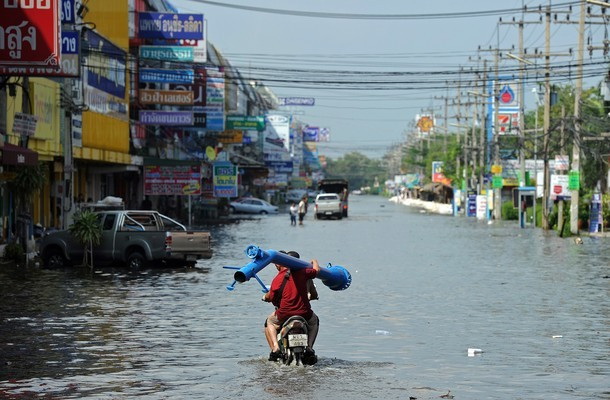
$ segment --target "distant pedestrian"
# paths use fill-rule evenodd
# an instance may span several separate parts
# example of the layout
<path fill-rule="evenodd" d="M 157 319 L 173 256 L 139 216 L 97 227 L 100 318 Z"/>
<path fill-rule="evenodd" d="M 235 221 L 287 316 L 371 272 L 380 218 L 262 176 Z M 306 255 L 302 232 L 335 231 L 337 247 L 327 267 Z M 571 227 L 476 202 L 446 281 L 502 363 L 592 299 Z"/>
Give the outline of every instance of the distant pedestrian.
<path fill-rule="evenodd" d="M 298 207 L 296 203 L 294 202 L 292 202 L 292 203 L 289 210 L 290 216 L 291 226 L 296 226 L 297 224 Z"/>
<path fill-rule="evenodd" d="M 305 196 L 304 195 L 298 205 L 298 209 L 299 225 L 303 225 L 303 220 L 307 211 L 307 197 Z"/>

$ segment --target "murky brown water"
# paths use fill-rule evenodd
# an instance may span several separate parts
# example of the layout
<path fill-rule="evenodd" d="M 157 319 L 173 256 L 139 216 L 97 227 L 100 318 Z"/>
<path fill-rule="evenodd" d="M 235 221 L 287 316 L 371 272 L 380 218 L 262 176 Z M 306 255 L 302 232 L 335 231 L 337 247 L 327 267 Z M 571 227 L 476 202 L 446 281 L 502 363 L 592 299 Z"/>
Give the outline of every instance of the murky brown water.
<path fill-rule="evenodd" d="M 0 271 L 0 398 L 175 399 L 295 398 L 310 399 L 436 399 L 450 391 L 458 399 L 610 399 L 610 370 L 609 239 L 584 238 L 583 246 L 537 230 L 519 230 L 515 223 L 489 225 L 466 219 L 423 214 L 380 198 L 352 196 L 350 217 L 341 221 L 315 221 L 309 214 L 304 227 L 291 227 L 287 215 L 257 218 L 214 229 L 215 257 L 192 270 L 151 270 L 131 274 L 121 268 L 100 271 L 64 270 Z M 228 293 L 233 271 L 222 269 L 223 265 L 245 265 L 248 261 L 243 251 L 251 243 L 266 249 L 295 249 L 305 258 L 346 266 L 354 277 L 350 289 L 337 293 L 319 285 L 321 300 L 313 304 L 322 322 L 316 349 L 321 361 L 312 368 L 285 367 L 265 361 L 268 351 L 261 326 L 271 306 L 260 301 L 261 291 L 256 281 L 247 282 Z M 260 275 L 267 284 L 275 271 L 264 269 Z M 480 348 L 484 352 L 468 358 L 467 348 Z"/>

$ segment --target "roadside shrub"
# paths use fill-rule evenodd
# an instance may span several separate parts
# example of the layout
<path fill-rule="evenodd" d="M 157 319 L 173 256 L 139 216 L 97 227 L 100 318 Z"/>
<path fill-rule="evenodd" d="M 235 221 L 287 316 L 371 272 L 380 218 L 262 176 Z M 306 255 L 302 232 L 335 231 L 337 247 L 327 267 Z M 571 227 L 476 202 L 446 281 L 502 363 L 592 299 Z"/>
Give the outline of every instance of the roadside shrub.
<path fill-rule="evenodd" d="M 10 260 L 14 261 L 19 264 L 19 263 L 23 262 L 25 255 L 24 250 L 20 244 L 16 243 L 10 243 L 6 245 L 4 250 L 3 257 L 6 260 Z"/>
<path fill-rule="evenodd" d="M 519 220 L 518 209 L 514 207 L 512 201 L 508 201 L 502 204 L 501 215 L 503 220 Z"/>

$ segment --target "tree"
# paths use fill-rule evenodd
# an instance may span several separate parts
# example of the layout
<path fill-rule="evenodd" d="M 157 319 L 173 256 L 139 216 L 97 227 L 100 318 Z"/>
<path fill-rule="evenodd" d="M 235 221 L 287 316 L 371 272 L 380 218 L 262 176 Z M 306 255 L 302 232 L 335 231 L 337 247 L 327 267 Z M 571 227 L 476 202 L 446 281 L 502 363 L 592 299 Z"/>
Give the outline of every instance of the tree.
<path fill-rule="evenodd" d="M 29 211 L 32 202 L 33 196 L 43 188 L 47 180 L 47 174 L 48 170 L 46 164 L 39 164 L 35 166 L 25 166 L 21 167 L 17 170 L 15 178 L 9 183 L 9 190 L 12 192 L 16 202 L 15 208 L 18 213 Z"/>
<path fill-rule="evenodd" d="M 98 215 L 88 210 L 84 210 L 74 214 L 74 222 L 69 228 L 70 233 L 85 247 L 83 261 L 83 265 L 93 267 L 93 247 L 100 244 L 102 236 L 102 231 Z"/>
<path fill-rule="evenodd" d="M 382 164 L 381 160 L 371 159 L 358 152 L 350 152 L 341 157 L 336 160 L 328 159 L 326 168 L 324 170 L 327 178 L 342 178 L 348 180 L 350 188 L 359 188 L 373 185 L 376 178 L 378 182 L 385 182 L 388 176 L 388 173 Z"/>

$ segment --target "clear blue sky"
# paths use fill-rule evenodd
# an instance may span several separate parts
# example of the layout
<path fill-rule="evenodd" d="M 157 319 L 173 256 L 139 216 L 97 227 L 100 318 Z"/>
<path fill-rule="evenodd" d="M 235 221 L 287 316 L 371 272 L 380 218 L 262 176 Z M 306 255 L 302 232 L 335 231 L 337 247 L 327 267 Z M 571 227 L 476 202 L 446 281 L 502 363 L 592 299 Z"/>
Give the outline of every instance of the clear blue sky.
<path fill-rule="evenodd" d="M 319 145 L 319 153 L 335 158 L 346 152 L 358 151 L 370 157 L 381 157 L 390 145 L 404 141 L 406 133 L 412 131 L 415 115 L 430 108 L 442 115 L 440 96 L 455 97 L 458 68 L 477 68 L 476 57 L 494 60 L 491 52 L 477 52 L 478 48 L 498 47 L 505 49 L 518 46 L 516 25 L 498 25 L 500 16 L 506 21 L 521 17 L 521 13 L 499 12 L 505 10 L 518 9 L 524 4 L 533 9 L 548 2 L 513 0 L 500 1 L 488 0 L 448 1 L 408 0 L 311 0 L 307 1 L 281 0 L 217 0 L 222 6 L 209 4 L 194 0 L 171 0 L 181 12 L 199 12 L 204 14 L 208 25 L 208 38 L 244 76 L 274 78 L 283 82 L 267 83 L 279 97 L 302 96 L 316 98 L 316 107 L 299 107 L 305 113 L 298 117 L 309 125 L 331 128 L 331 143 Z M 577 26 L 553 24 L 552 29 L 552 51 L 558 53 L 577 48 Z M 526 49 L 531 53 L 544 50 L 544 24 L 525 26 L 524 39 Z M 603 37 L 604 27 L 597 26 L 587 30 L 600 44 Z M 526 110 L 533 107 L 532 84 L 526 91 Z M 517 69 L 520 63 L 506 57 L 502 62 L 503 67 Z M 269 12 L 237 9 L 229 5 L 263 8 L 277 11 Z M 423 14 L 442 14 L 461 13 L 447 18 L 429 18 Z M 553 63 L 569 63 L 574 57 L 553 57 Z M 539 13 L 527 13 L 524 20 L 537 22 Z M 499 11 L 473 17 L 462 16 L 482 11 Z M 575 1 L 572 21 L 577 21 L 578 6 Z M 601 80 L 591 78 L 590 87 Z M 283 11 L 296 12 L 300 15 L 286 15 Z M 371 85 L 370 81 L 382 81 L 386 83 Z M 367 15 L 371 18 L 353 18 L 358 15 Z M 306 83 L 299 80 L 309 80 L 317 83 Z M 569 83 L 569 78 L 557 83 Z M 306 11 L 317 16 L 303 15 Z M 342 18 L 330 14 L 344 14 Z M 394 20 L 388 16 L 402 16 Z M 337 84 L 338 80 L 350 83 Z M 598 50 L 597 59 L 602 59 Z"/>

